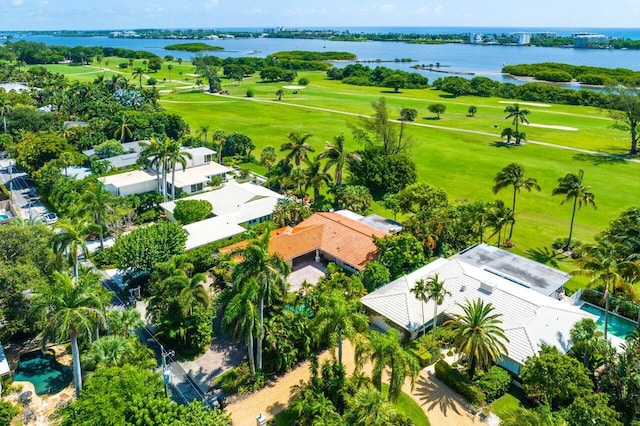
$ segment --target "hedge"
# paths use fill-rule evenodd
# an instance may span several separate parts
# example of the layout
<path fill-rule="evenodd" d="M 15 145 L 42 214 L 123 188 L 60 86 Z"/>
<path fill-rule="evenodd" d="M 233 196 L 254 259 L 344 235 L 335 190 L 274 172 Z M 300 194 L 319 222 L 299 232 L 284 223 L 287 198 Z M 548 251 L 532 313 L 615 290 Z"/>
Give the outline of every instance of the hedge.
<path fill-rule="evenodd" d="M 475 382 L 479 389 L 483 391 L 486 397 L 487 402 L 491 402 L 505 394 L 508 390 L 511 380 L 510 374 L 504 369 L 498 366 L 494 366 L 489 369 L 490 370 Z"/>
<path fill-rule="evenodd" d="M 452 367 L 442 359 L 435 364 L 435 373 L 436 377 L 462 396 L 470 403 L 476 405 L 484 405 L 486 401 L 486 396 L 482 390 L 480 390 L 478 386 L 474 385 L 468 377 Z"/>

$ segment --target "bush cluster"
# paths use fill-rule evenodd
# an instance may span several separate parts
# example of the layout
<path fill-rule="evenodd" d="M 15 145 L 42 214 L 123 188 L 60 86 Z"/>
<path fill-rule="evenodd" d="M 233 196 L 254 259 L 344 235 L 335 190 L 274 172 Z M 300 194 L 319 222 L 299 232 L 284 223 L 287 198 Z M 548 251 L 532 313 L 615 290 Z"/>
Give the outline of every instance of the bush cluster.
<path fill-rule="evenodd" d="M 475 383 L 479 389 L 483 391 L 486 397 L 487 402 L 491 402 L 503 396 L 508 390 L 511 380 L 510 374 L 504 369 L 498 366 L 494 366 L 489 369 L 489 371 L 480 377 Z"/>
<path fill-rule="evenodd" d="M 483 405 L 486 401 L 486 395 L 479 387 L 472 383 L 470 379 L 465 375 L 452 367 L 442 359 L 435 364 L 435 376 L 465 398 L 470 403 L 474 405 Z"/>

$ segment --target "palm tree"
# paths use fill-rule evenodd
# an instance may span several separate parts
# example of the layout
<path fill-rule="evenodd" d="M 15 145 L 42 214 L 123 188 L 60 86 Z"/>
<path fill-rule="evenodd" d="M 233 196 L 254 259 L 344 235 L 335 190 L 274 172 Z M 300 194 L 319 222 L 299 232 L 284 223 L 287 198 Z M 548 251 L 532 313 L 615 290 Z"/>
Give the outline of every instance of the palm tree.
<path fill-rule="evenodd" d="M 267 228 L 262 235 L 250 241 L 245 248 L 236 250 L 232 255 L 240 255 L 244 259 L 233 269 L 232 278 L 235 285 L 239 285 L 251 279 L 255 279 L 259 286 L 259 299 L 258 303 L 259 327 L 257 338 L 257 350 L 256 365 L 257 369 L 262 369 L 262 349 L 264 337 L 264 309 L 272 304 L 274 300 L 286 294 L 287 284 L 285 277 L 290 273 L 290 265 L 278 255 L 269 253 L 269 246 L 271 234 L 271 230 Z"/>
<path fill-rule="evenodd" d="M 256 279 L 249 279 L 249 280 L 236 286 L 234 289 L 235 294 L 226 307 L 224 313 L 223 322 L 226 329 L 231 331 L 232 337 L 237 341 L 243 341 L 247 346 L 249 366 L 252 376 L 255 376 L 256 370 L 254 347 L 254 336 L 259 335 L 260 329 L 260 322 L 257 304 L 260 298 L 260 287 Z"/>
<path fill-rule="evenodd" d="M 513 129 L 509 127 L 510 128 L 507 128 L 503 129 L 500 136 L 502 137 L 506 137 L 507 138 L 507 142 L 508 144 L 511 143 L 511 139 L 514 135 L 514 133 Z"/>
<path fill-rule="evenodd" d="M 632 289 L 629 282 L 636 279 L 640 274 L 640 266 L 635 255 L 626 258 L 621 255 L 621 249 L 619 245 L 614 243 L 604 237 L 597 244 L 585 247 L 583 254 L 578 260 L 580 268 L 571 272 L 574 274 L 583 275 L 592 277 L 587 286 L 598 284 L 603 284 L 603 297 L 605 304 L 604 329 L 604 336 L 607 340 L 608 332 L 608 324 L 610 293 L 618 287 L 628 290 Z"/>
<path fill-rule="evenodd" d="M 119 139 L 122 144 L 128 136 L 130 139 L 133 135 L 131 128 L 131 126 L 127 121 L 127 117 L 123 114 L 121 118 L 121 122 L 119 126 L 114 133 L 114 138 Z"/>
<path fill-rule="evenodd" d="M 432 300 L 434 304 L 433 330 L 435 335 L 437 324 L 437 312 L 438 306 L 442 304 L 444 300 L 444 297 L 451 294 L 444 286 L 444 281 L 440 281 L 437 273 L 433 277 L 429 278 L 426 282 L 427 296 L 427 300 Z"/>
<path fill-rule="evenodd" d="M 36 289 L 31 300 L 34 311 L 45 323 L 42 336 L 44 346 L 48 341 L 65 342 L 70 338 L 72 353 L 75 390 L 78 397 L 82 388 L 82 380 L 78 342 L 78 338 L 84 338 L 91 339 L 92 333 L 97 324 L 105 324 L 104 307 L 108 300 L 99 282 L 88 279 L 84 279 L 74 282 L 69 275 L 53 271 L 53 283 L 44 285 Z"/>
<path fill-rule="evenodd" d="M 509 341 L 501 327 L 502 322 L 499 318 L 502 314 L 495 314 L 491 303 L 485 304 L 480 298 L 472 302 L 468 301 L 464 306 L 457 304 L 465 314 L 453 314 L 454 319 L 448 321 L 444 325 L 452 330 L 454 344 L 460 355 L 465 355 L 467 360 L 469 377 L 473 378 L 477 368 L 485 370 L 508 352 L 505 344 Z"/>
<path fill-rule="evenodd" d="M 13 110 L 13 107 L 11 102 L 8 98 L 4 96 L 0 98 L 0 115 L 2 118 L 3 125 L 3 129 L 5 134 L 7 133 L 7 124 L 6 119 L 7 115 L 10 115 Z"/>
<path fill-rule="evenodd" d="M 285 176 L 285 180 L 289 182 L 291 185 L 297 189 L 297 196 L 301 197 L 301 198 L 305 196 L 305 192 L 301 189 L 308 184 L 308 175 L 305 170 L 301 167 L 293 167 L 290 172 L 288 176 Z"/>
<path fill-rule="evenodd" d="M 113 335 L 118 335 L 126 338 L 135 336 L 135 331 L 145 326 L 140 316 L 140 312 L 135 309 L 128 308 L 123 310 L 114 309 L 109 311 L 107 315 L 107 320 L 109 333 Z"/>
<path fill-rule="evenodd" d="M 87 234 L 91 231 L 91 226 L 81 220 L 70 221 L 64 219 L 57 222 L 51 242 L 52 249 L 60 256 L 67 254 L 69 263 L 73 266 L 73 275 L 77 283 L 79 278 L 78 269 L 78 258 L 81 253 L 87 258 L 89 254 L 85 239 Z"/>
<path fill-rule="evenodd" d="M 314 328 L 317 332 L 316 336 L 318 345 L 322 339 L 327 338 L 330 348 L 338 347 L 338 361 L 342 365 L 342 340 L 344 336 L 350 339 L 355 338 L 358 333 L 364 331 L 368 326 L 368 317 L 361 312 L 361 304 L 359 299 L 347 299 L 342 291 L 338 290 L 333 290 L 330 294 L 321 296 L 318 310 L 314 319 Z"/>
<path fill-rule="evenodd" d="M 343 134 L 341 134 L 334 137 L 334 142 L 325 142 L 325 148 L 324 152 L 320 153 L 318 157 L 321 158 L 327 158 L 327 169 L 332 166 L 335 166 L 335 183 L 337 187 L 341 187 L 343 179 L 343 167 L 351 160 L 360 162 L 361 158 L 357 153 L 347 151 L 345 145 L 345 138 Z"/>
<path fill-rule="evenodd" d="M 498 172 L 494 178 L 494 185 L 492 189 L 493 193 L 496 194 L 501 190 L 509 186 L 513 186 L 513 201 L 511 211 L 515 218 L 516 198 L 517 194 L 523 189 L 525 189 L 529 192 L 531 192 L 533 188 L 540 192 L 540 186 L 535 178 L 524 176 L 524 167 L 516 163 L 511 163 Z M 512 221 L 508 240 L 512 240 L 514 220 Z"/>
<path fill-rule="evenodd" d="M 529 409 L 521 407 L 505 415 L 499 426 L 567 426 L 567 422 L 559 416 L 553 414 L 547 404 L 547 406 L 538 407 L 537 409 Z"/>
<path fill-rule="evenodd" d="M 418 361 L 413 354 L 406 351 L 400 342 L 400 337 L 398 331 L 392 327 L 385 334 L 374 331 L 368 333 L 369 340 L 357 343 L 355 351 L 355 359 L 357 368 L 362 368 L 366 360 L 373 361 L 372 379 L 374 386 L 381 392 L 382 376 L 384 371 L 388 366 L 391 370 L 391 374 L 389 386 L 389 401 L 395 402 L 400 395 L 402 386 L 407 376 L 411 378 L 411 383 L 412 389 L 420 370 L 420 366 Z"/>
<path fill-rule="evenodd" d="M 226 136 L 223 130 L 217 129 L 212 136 L 212 140 L 217 146 L 217 163 L 222 164 L 223 155 L 223 151 L 226 140 Z"/>
<path fill-rule="evenodd" d="M 591 205 L 594 209 L 598 209 L 595 200 L 595 196 L 591 191 L 590 193 L 591 186 L 586 186 L 582 184 L 584 174 L 583 170 L 579 170 L 579 174 L 567 173 L 565 176 L 558 179 L 558 186 L 552 190 L 552 195 L 564 195 L 565 197 L 561 204 L 563 204 L 573 198 L 573 207 L 570 225 L 570 231 L 568 239 L 564 249 L 566 252 L 571 246 L 571 242 L 576 211 L 584 205 Z"/>
<path fill-rule="evenodd" d="M 376 389 L 370 386 L 366 386 L 357 391 L 349 401 L 348 405 L 348 409 L 345 413 L 344 417 L 348 425 L 373 426 L 381 426 L 406 424 L 406 419 L 403 419 L 403 415 L 396 410 L 392 405 L 385 401 L 382 394 Z"/>
<path fill-rule="evenodd" d="M 504 118 L 507 119 L 512 118 L 512 122 L 515 126 L 516 143 L 519 143 L 519 139 L 517 135 L 519 132 L 519 123 L 529 123 L 526 116 L 530 114 L 530 111 L 525 109 L 520 109 L 520 105 L 516 102 L 515 104 L 507 106 L 504 111 L 508 115 Z"/>
<path fill-rule="evenodd" d="M 89 188 L 82 198 L 82 204 L 79 212 L 87 214 L 95 221 L 95 223 L 99 230 L 100 246 L 102 251 L 104 248 L 104 219 L 114 212 L 115 197 L 108 191 L 104 189 L 100 181 L 95 181 Z"/>
<path fill-rule="evenodd" d="M 320 190 L 322 186 L 329 185 L 331 181 L 331 176 L 327 173 L 328 163 L 323 168 L 320 156 L 316 156 L 314 160 L 306 158 L 305 161 L 307 168 L 305 171 L 306 175 L 306 189 L 312 187 L 314 191 L 314 201 L 318 201 L 320 197 Z"/>
<path fill-rule="evenodd" d="M 415 282 L 414 287 L 409 291 L 414 294 L 415 298 L 421 302 L 422 314 L 422 319 L 423 335 L 426 334 L 426 325 L 424 311 L 424 304 L 428 302 L 429 297 L 426 282 L 424 279 L 420 279 Z"/>
<path fill-rule="evenodd" d="M 167 67 L 169 71 L 170 76 L 169 81 L 171 82 L 172 80 L 171 75 L 172 77 L 172 73 L 173 65 L 171 64 L 170 63 Z"/>
<path fill-rule="evenodd" d="M 496 200 L 491 203 L 487 212 L 487 224 L 495 229 L 491 236 L 498 235 L 497 245 L 499 248 L 501 244 L 502 230 L 505 226 L 514 221 L 513 213 L 511 209 L 505 206 L 504 202 L 501 200 Z"/>
<path fill-rule="evenodd" d="M 140 67 L 137 67 L 132 70 L 132 75 L 135 79 L 137 77 L 139 80 L 139 85 L 142 90 L 142 78 L 144 75 L 144 70 Z"/>
<path fill-rule="evenodd" d="M 152 138 L 149 142 L 140 142 L 141 150 L 138 157 L 138 162 L 147 167 L 156 171 L 157 189 L 159 193 L 161 190 L 161 184 L 162 180 L 160 174 L 165 162 L 165 154 L 161 145 L 156 139 Z"/>
<path fill-rule="evenodd" d="M 607 342 L 604 338 L 603 332 L 599 330 L 594 320 L 590 318 L 584 318 L 576 323 L 571 330 L 570 333 L 573 349 L 578 353 L 583 353 L 583 363 L 585 368 L 589 369 L 590 357 L 592 353 L 604 350 L 607 346 Z"/>
<path fill-rule="evenodd" d="M 266 168 L 268 174 L 271 170 L 271 169 L 276 162 L 277 158 L 277 154 L 275 148 L 271 146 L 267 146 L 261 151 L 260 164 Z"/>
<path fill-rule="evenodd" d="M 208 134 L 210 127 L 210 125 L 202 125 L 199 127 L 199 131 L 201 135 L 202 134 L 204 138 L 204 142 L 206 143 L 207 142 Z"/>
<path fill-rule="evenodd" d="M 192 155 L 186 151 L 181 151 L 181 145 L 176 141 L 168 140 L 167 155 L 166 159 L 167 169 L 171 168 L 172 172 L 171 191 L 172 189 L 172 200 L 175 200 L 175 179 L 176 165 L 181 164 L 183 172 L 186 168 L 187 164 L 187 159 L 193 159 Z"/>
<path fill-rule="evenodd" d="M 122 366 L 127 358 L 133 350 L 131 342 L 125 338 L 115 335 L 104 336 L 92 342 L 91 346 L 85 356 L 83 356 L 83 363 L 86 369 L 94 369 L 100 367 Z"/>
<path fill-rule="evenodd" d="M 206 281 L 206 277 L 204 273 L 199 273 L 190 278 L 183 273 L 169 278 L 168 283 L 176 286 L 180 289 L 177 298 L 182 309 L 184 315 L 188 314 L 193 316 L 193 308 L 198 305 L 202 306 L 206 309 L 208 309 L 210 303 L 210 299 L 207 291 L 203 285 Z"/>
<path fill-rule="evenodd" d="M 304 135 L 298 132 L 290 132 L 288 135 L 289 141 L 281 145 L 280 151 L 291 151 L 286 155 L 286 160 L 289 162 L 294 159 L 295 166 L 300 166 L 303 159 L 307 157 L 308 152 L 314 152 L 315 150 L 312 146 L 307 143 L 307 141 L 312 135 L 308 133 Z"/>

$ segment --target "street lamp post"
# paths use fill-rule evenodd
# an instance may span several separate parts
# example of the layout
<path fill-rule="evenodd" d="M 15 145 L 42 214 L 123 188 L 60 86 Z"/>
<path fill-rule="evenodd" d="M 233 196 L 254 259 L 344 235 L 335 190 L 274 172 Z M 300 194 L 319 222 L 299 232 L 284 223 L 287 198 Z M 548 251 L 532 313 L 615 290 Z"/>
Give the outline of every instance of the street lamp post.
<path fill-rule="evenodd" d="M 162 365 L 163 377 L 165 396 L 168 397 L 168 392 L 167 385 L 170 381 L 169 367 L 166 361 L 167 357 L 171 357 L 175 355 L 175 351 L 171 350 L 169 351 L 165 351 L 164 347 L 160 345 L 161 353 Z"/>

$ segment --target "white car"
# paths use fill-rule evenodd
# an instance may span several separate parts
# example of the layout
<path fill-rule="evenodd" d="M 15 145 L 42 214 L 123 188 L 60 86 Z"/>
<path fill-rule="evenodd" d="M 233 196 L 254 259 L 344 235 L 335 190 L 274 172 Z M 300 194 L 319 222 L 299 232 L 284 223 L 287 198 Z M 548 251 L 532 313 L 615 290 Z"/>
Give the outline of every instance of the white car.
<path fill-rule="evenodd" d="M 58 221 L 58 217 L 56 213 L 51 213 L 51 212 L 43 215 L 44 222 L 49 225 L 56 223 Z"/>

